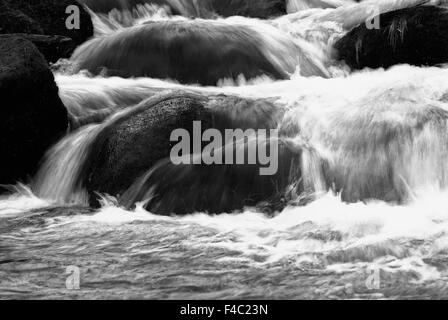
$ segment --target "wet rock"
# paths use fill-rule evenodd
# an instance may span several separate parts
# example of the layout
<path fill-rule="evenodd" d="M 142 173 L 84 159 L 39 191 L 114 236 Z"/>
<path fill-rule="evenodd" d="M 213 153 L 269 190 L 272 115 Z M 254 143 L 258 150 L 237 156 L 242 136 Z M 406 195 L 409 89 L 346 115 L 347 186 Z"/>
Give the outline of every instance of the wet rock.
<path fill-rule="evenodd" d="M 196 212 L 219 213 L 230 213 L 242 210 L 247 207 L 253 207 L 262 202 L 275 202 L 274 210 L 278 212 L 285 208 L 287 200 L 283 202 L 283 207 L 279 205 L 279 200 L 284 194 L 285 189 L 290 183 L 290 175 L 296 156 L 284 145 L 279 142 L 279 170 L 273 175 L 261 175 L 259 170 L 262 166 L 258 163 L 253 165 L 246 164 L 220 165 L 191 164 L 175 165 L 168 159 L 163 160 L 134 183 L 121 198 L 120 202 L 127 207 L 131 208 L 135 203 L 149 200 L 144 207 L 149 211 L 158 214 L 166 215 L 177 214 L 187 214 Z M 271 208 L 264 206 L 266 213 L 272 213 Z M 295 175 L 299 176 L 300 170 L 296 166 Z"/>
<path fill-rule="evenodd" d="M 381 14 L 379 18 L 380 24 L 380 29 L 370 29 L 364 24 L 358 26 L 336 42 L 335 47 L 338 52 L 338 59 L 343 60 L 353 69 L 389 67 L 398 64 L 409 64 L 419 66 L 431 66 L 448 62 L 448 12 L 446 8 L 430 6 L 418 6 Z"/>
<path fill-rule="evenodd" d="M 86 186 L 90 194 L 105 193 L 120 198 L 120 204 L 131 208 L 136 202 L 150 200 L 145 207 L 150 211 L 159 214 L 185 214 L 200 211 L 215 213 L 229 212 L 242 209 L 246 206 L 253 206 L 262 201 L 276 200 L 289 184 L 291 171 L 297 155 L 280 142 L 278 171 L 272 175 L 260 175 L 259 170 L 261 166 L 259 161 L 255 164 L 226 165 L 186 164 L 173 164 L 170 154 L 172 149 L 178 142 L 170 142 L 170 136 L 173 130 L 183 128 L 193 135 L 193 121 L 201 121 L 201 132 L 209 128 L 215 128 L 221 131 L 225 128 L 274 128 L 280 115 L 278 110 L 270 101 L 250 100 L 235 97 L 217 96 L 208 97 L 183 93 L 176 93 L 148 99 L 133 110 L 126 112 L 102 131 L 92 148 L 91 159 L 85 162 L 91 164 L 87 170 Z M 270 139 L 268 143 L 278 143 Z M 299 175 L 297 166 L 295 177 Z M 202 148 L 210 143 L 204 142 Z"/>
<path fill-rule="evenodd" d="M 76 46 L 74 42 L 71 38 L 60 36 L 50 36 L 35 34 L 30 34 L 20 33 L 18 34 L 0 35 L 0 41 L 6 37 L 17 36 L 27 40 L 33 43 L 39 50 L 43 55 L 48 62 L 53 63 L 57 61 L 61 58 L 68 58 L 74 50 Z"/>
<path fill-rule="evenodd" d="M 0 5 L 9 9 L 2 12 L 4 19 L 0 19 L 0 33 L 29 33 L 51 35 L 58 35 L 68 37 L 72 39 L 78 45 L 84 42 L 93 35 L 93 27 L 90 16 L 76 0 L 1 0 L 3 4 Z M 80 29 L 68 29 L 65 22 L 72 12 L 66 13 L 67 8 L 72 5 L 76 5 L 79 9 L 80 15 Z M 20 20 L 15 19 L 19 16 Z M 22 27 L 22 22 L 25 22 Z"/>
<path fill-rule="evenodd" d="M 22 33 L 41 34 L 44 32 L 42 28 L 39 23 L 25 14 L 19 10 L 11 8 L 4 0 L 0 0 L 0 33 Z"/>
<path fill-rule="evenodd" d="M 196 99 L 186 96 L 180 96 L 161 100 L 150 99 L 139 105 L 139 112 L 133 112 L 112 124 L 102 131 L 95 144 L 98 148 L 94 154 L 95 159 L 91 161 L 90 176 L 87 186 L 89 191 L 104 193 L 116 196 L 122 194 L 140 176 L 160 160 L 168 157 L 174 144 L 170 142 L 170 136 L 172 131 L 178 128 L 191 128 L 194 120 L 210 121 L 210 116 L 205 110 L 201 102 Z"/>
<path fill-rule="evenodd" d="M 133 27 L 105 37 L 93 39 L 80 47 L 76 50 L 71 60 L 79 65 L 79 69 L 85 69 L 95 74 L 106 74 L 110 76 L 133 77 L 141 77 L 146 76 L 156 78 L 177 80 L 182 83 L 198 83 L 204 85 L 216 85 L 219 80 L 227 78 L 237 80 L 241 74 L 247 79 L 263 75 L 278 79 L 285 79 L 289 77 L 288 72 L 293 70 L 286 71 L 272 60 L 273 53 L 266 49 L 261 34 L 244 25 L 239 26 L 202 20 L 185 20 L 181 21 L 165 21 Z M 299 49 L 291 42 L 287 42 L 288 48 L 295 55 Z"/>
<path fill-rule="evenodd" d="M 33 44 L 22 38 L 14 36 L 7 37 L 3 36 L 0 42 L 0 95 L 1 99 L 0 118 L 0 152 L 1 156 L 0 165 L 0 184 L 13 184 L 20 180 L 25 180 L 34 173 L 40 160 L 47 149 L 65 133 L 68 125 L 67 112 L 58 95 L 58 88 L 44 58 Z"/>

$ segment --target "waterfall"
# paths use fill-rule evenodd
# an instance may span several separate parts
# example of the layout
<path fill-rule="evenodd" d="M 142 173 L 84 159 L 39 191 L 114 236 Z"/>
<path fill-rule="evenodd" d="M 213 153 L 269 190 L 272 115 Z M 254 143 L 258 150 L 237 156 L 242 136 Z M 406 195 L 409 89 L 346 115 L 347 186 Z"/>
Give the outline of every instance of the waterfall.
<path fill-rule="evenodd" d="M 332 2 L 290 1 L 288 5 L 296 7 L 298 12 L 269 20 L 239 17 L 191 20 L 185 17 L 173 16 L 159 3 L 145 3 L 120 11 L 115 9 L 107 14 L 91 12 L 97 31 L 95 38 L 80 46 L 69 61 L 83 71 L 79 73 L 56 71 L 56 80 L 60 88 L 60 97 L 68 109 L 73 131 L 49 151 L 33 183 L 33 190 L 42 198 L 63 203 L 89 204 L 91 190 L 86 190 L 87 168 L 110 131 L 121 121 L 137 114 L 163 97 L 170 97 L 175 92 L 180 95 L 196 95 L 202 99 L 217 95 L 273 101 L 276 108 L 285 110 L 284 116 L 276 121 L 282 143 L 300 158 L 300 169 L 289 180 L 291 186 L 283 191 L 294 195 L 288 197 L 291 202 L 304 196 L 323 194 L 329 190 L 340 195 L 343 201 L 354 202 L 375 199 L 396 203 L 409 203 L 420 190 L 431 188 L 443 190 L 447 187 L 447 110 L 445 94 L 448 90 L 440 80 L 446 73 L 445 69 L 398 66 L 389 70 L 351 72 L 342 64 L 333 60 L 332 45 L 335 40 L 369 17 L 368 9 L 374 4 L 381 13 L 428 3 L 420 0 L 394 1 Z M 134 194 L 150 194 L 157 183 L 152 176 L 160 177 L 168 167 L 159 164 L 156 175 L 151 168 L 127 191 L 134 200 L 128 203 L 142 200 Z M 219 45 L 221 41 L 247 45 L 243 51 L 231 51 L 248 63 L 237 66 L 243 74 L 225 73 L 231 66 Z M 211 60 L 210 68 L 219 60 L 224 73 L 217 72 L 215 80 L 201 79 L 205 69 L 200 68 L 209 58 L 200 51 L 218 55 Z M 123 71 L 129 78 L 107 76 L 108 69 Z M 154 72 L 155 68 L 161 68 L 154 78 L 147 77 L 146 72 Z M 254 60 L 255 73 L 245 68 Z M 272 116 L 261 113 L 259 119 Z M 98 66 L 105 70 L 96 75 Z M 182 82 L 184 70 L 189 72 Z M 209 86 L 198 85 L 202 81 Z"/>
<path fill-rule="evenodd" d="M 98 133 L 102 125 L 90 125 L 68 136 L 50 150 L 48 152 L 44 163 L 37 174 L 34 181 L 33 189 L 36 195 L 43 199 L 51 200 L 61 204 L 73 204 L 89 206 L 89 196 L 87 192 L 83 187 L 80 180 L 86 159 L 91 151 L 90 147 Z"/>
<path fill-rule="evenodd" d="M 57 86 L 51 91 L 58 105 L 68 111 L 62 122 L 65 136 L 57 137 L 29 178 L 14 185 L 0 185 L 0 298 L 161 299 L 359 299 L 446 298 L 448 237 L 448 54 L 447 0 L 76 0 L 87 7 L 95 29 L 94 36 L 76 48 L 71 57 L 50 65 Z M 34 112 L 32 102 L 18 119 L 21 128 L 29 125 L 33 136 L 33 119 L 55 120 L 49 114 Z M 80 271 L 80 290 L 68 290 L 67 284 L 77 276 L 64 273 L 65 267 Z M 42 109 L 47 92 L 33 92 Z M 379 19 L 379 30 L 371 27 L 372 18 Z M 16 81 L 7 90 L 24 89 Z"/>

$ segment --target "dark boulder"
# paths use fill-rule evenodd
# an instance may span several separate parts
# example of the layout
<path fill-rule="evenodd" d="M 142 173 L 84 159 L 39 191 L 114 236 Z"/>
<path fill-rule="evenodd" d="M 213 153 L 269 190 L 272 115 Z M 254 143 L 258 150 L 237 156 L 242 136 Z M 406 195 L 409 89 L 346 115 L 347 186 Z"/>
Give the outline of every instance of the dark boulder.
<path fill-rule="evenodd" d="M 272 175 L 260 175 L 261 164 L 214 164 L 210 165 L 202 164 L 173 164 L 170 159 L 164 159 L 138 179 L 126 192 L 120 199 L 120 203 L 128 208 L 132 208 L 135 203 L 146 201 L 145 208 L 150 212 L 163 215 L 179 214 L 180 215 L 198 212 L 205 212 L 213 214 L 224 213 L 229 213 L 242 210 L 247 207 L 258 207 L 265 212 L 269 213 L 282 210 L 288 203 L 287 187 L 291 185 L 296 178 L 300 177 L 300 152 L 294 152 L 280 141 L 272 139 L 268 142 L 269 146 L 274 143 L 278 143 L 278 170 Z M 243 150 L 247 152 L 247 147 Z"/>
<path fill-rule="evenodd" d="M 61 58 L 68 58 L 76 47 L 74 41 L 70 38 L 65 37 L 61 36 L 51 36 L 35 34 L 30 34 L 20 33 L 18 34 L 0 35 L 0 41 L 6 37 L 17 36 L 25 39 L 33 43 L 39 50 L 43 55 L 48 62 L 53 63 L 57 62 Z"/>
<path fill-rule="evenodd" d="M 0 34 L 11 33 L 21 33 L 40 34 L 45 33 L 39 23 L 28 16 L 19 10 L 11 8 L 4 0 L 0 0 Z"/>
<path fill-rule="evenodd" d="M 385 13 L 380 15 L 380 29 L 368 29 L 366 24 L 359 25 L 335 43 L 338 59 L 343 60 L 353 69 L 389 67 L 398 64 L 409 64 L 419 66 L 431 66 L 448 62 L 448 10 L 442 7 L 428 6 L 418 6 Z"/>
<path fill-rule="evenodd" d="M 2 13 L 7 19 L 0 23 L 1 29 L 1 33 L 33 33 L 49 35 L 58 35 L 71 38 L 78 45 L 84 42 L 93 35 L 93 25 L 90 16 L 76 0 L 0 0 L 4 3 L 3 6 L 8 7 L 8 11 Z M 68 29 L 65 22 L 71 13 L 66 13 L 67 7 L 75 4 L 80 10 L 80 29 Z M 21 21 L 25 21 L 22 30 L 15 17 L 20 17 Z M 9 13 L 13 14 L 12 18 Z"/>
<path fill-rule="evenodd" d="M 33 44 L 21 37 L 2 37 L 0 44 L 0 97 L 2 101 L 0 111 L 0 175 L 0 184 L 12 184 L 20 180 L 26 180 L 29 176 L 34 174 L 38 164 L 47 149 L 65 133 L 68 125 L 67 112 L 58 95 L 58 90 L 52 73 L 49 69 L 45 60 Z"/>
<path fill-rule="evenodd" d="M 87 186 L 90 192 L 106 193 L 115 196 L 121 194 L 143 173 L 160 160 L 169 156 L 173 144 L 170 141 L 170 133 L 177 128 L 192 128 L 193 120 L 202 120 L 206 122 L 210 120 L 210 116 L 205 110 L 202 103 L 198 100 L 188 96 L 182 95 L 165 97 L 159 100 L 151 98 L 141 103 L 138 107 L 138 112 L 134 111 L 106 127 L 99 135 L 92 149 L 96 151 L 91 155 L 95 158 L 87 161 L 90 174 Z"/>
<path fill-rule="evenodd" d="M 126 111 L 103 129 L 91 147 L 92 152 L 86 161 L 85 184 L 91 196 L 100 193 L 119 197 L 121 205 L 132 207 L 136 202 L 147 200 L 149 192 L 155 192 L 146 206 L 149 211 L 159 214 L 184 214 L 199 211 L 218 213 L 237 210 L 276 198 L 277 204 L 290 180 L 290 170 L 297 155 L 292 152 L 281 141 L 279 149 L 279 170 L 273 175 L 259 175 L 260 164 L 222 165 L 188 164 L 174 165 L 169 158 L 172 149 L 177 143 L 169 140 L 173 130 L 183 128 L 193 135 L 193 121 L 201 121 L 202 132 L 209 128 L 215 128 L 223 132 L 224 129 L 239 128 L 244 130 L 250 128 L 276 128 L 282 113 L 273 103 L 265 100 L 255 100 L 224 96 L 212 96 L 208 97 L 181 92 L 165 94 L 148 99 L 132 110 Z M 267 143 L 278 143 L 273 140 Z M 202 148 L 209 143 L 204 142 Z"/>
<path fill-rule="evenodd" d="M 148 24 L 126 29 L 117 33 L 104 37 L 93 39 L 78 48 L 73 55 L 71 60 L 79 65 L 79 69 L 85 69 L 95 74 L 103 73 L 105 68 L 108 76 L 135 77 L 141 77 L 145 76 L 164 79 L 173 79 L 183 83 L 198 83 L 204 85 L 216 85 L 219 79 L 230 78 L 237 79 L 241 74 L 248 78 L 264 75 L 277 79 L 285 79 L 295 70 L 284 70 L 272 60 L 273 53 L 264 47 L 262 36 L 249 27 L 242 25 L 233 25 L 204 20 L 188 20 L 183 21 L 166 21 Z M 287 43 L 292 55 L 296 54 L 299 50 L 292 41 Z"/>

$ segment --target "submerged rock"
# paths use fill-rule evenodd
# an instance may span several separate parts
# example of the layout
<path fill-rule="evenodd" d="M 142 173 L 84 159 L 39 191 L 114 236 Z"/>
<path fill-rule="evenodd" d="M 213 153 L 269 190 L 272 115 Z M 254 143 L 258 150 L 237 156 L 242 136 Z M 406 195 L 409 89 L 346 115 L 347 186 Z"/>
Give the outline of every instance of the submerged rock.
<path fill-rule="evenodd" d="M 351 102 L 325 106 L 318 112 L 304 112 L 292 109 L 286 114 L 281 129 L 292 136 L 303 137 L 311 147 L 318 151 L 318 155 L 327 162 L 320 174 L 302 174 L 303 178 L 310 177 L 326 188 L 314 188 L 321 191 L 328 188 L 340 195 L 343 201 L 353 203 L 359 202 L 382 201 L 395 204 L 411 203 L 420 196 L 435 189 L 444 191 L 448 186 L 448 111 L 445 98 L 441 93 L 446 91 L 446 86 L 441 90 L 439 85 L 441 77 L 434 82 L 426 77 L 421 77 L 415 73 L 401 73 L 411 67 L 402 66 L 383 74 L 393 73 L 416 77 L 409 81 L 405 81 L 405 76 L 397 77 L 384 76 L 384 84 L 368 91 L 368 94 Z M 431 86 L 436 85 L 435 94 L 428 94 Z M 312 173 L 317 160 L 311 159 Z M 432 70 L 433 74 L 438 74 L 436 70 Z"/>
<path fill-rule="evenodd" d="M 78 64 L 80 69 L 86 69 L 95 74 L 106 72 L 109 76 L 134 77 L 148 76 L 153 78 L 172 79 L 184 83 L 198 83 L 204 85 L 216 85 L 218 80 L 226 78 L 237 79 L 242 74 L 246 79 L 264 75 L 277 79 L 286 79 L 295 69 L 299 60 L 299 48 L 287 36 L 276 30 L 278 37 L 266 40 L 265 35 L 245 25 L 232 25 L 227 23 L 202 20 L 177 20 L 154 22 L 129 28 L 105 37 L 95 38 L 78 48 L 72 57 L 72 61 Z M 269 48 L 265 46 L 267 41 L 271 41 Z M 291 57 L 285 57 L 285 50 Z M 279 47 L 272 47 L 273 43 Z"/>
<path fill-rule="evenodd" d="M 385 13 L 379 16 L 380 29 L 368 29 L 366 24 L 361 24 L 335 43 L 335 47 L 338 53 L 338 59 L 343 60 L 353 69 L 389 67 L 398 64 L 409 64 L 419 66 L 431 66 L 448 62 L 448 10 L 442 7 L 428 6 L 418 6 Z"/>
<path fill-rule="evenodd" d="M 266 144 L 276 143 L 280 144 L 278 170 L 274 175 L 260 175 L 259 170 L 262 166 L 258 159 L 255 164 L 226 165 L 212 164 L 173 164 L 170 154 L 172 149 L 177 143 L 169 140 L 173 130 L 181 128 L 186 130 L 193 136 L 193 121 L 201 121 L 201 133 L 210 128 L 215 128 L 222 132 L 227 128 L 240 128 L 244 130 L 251 128 L 275 128 L 282 113 L 270 101 L 244 99 L 236 97 L 214 96 L 209 97 L 181 92 L 166 94 L 148 99 L 132 110 L 126 111 L 116 119 L 111 121 L 97 137 L 91 148 L 92 152 L 86 161 L 85 184 L 93 198 L 97 193 L 108 194 L 119 198 L 122 205 L 131 207 L 137 202 L 149 200 L 145 208 L 157 214 L 183 214 L 201 211 L 213 213 L 229 212 L 274 199 L 278 202 L 290 182 L 290 172 L 294 161 L 298 156 L 281 142 L 272 138 Z M 230 148 L 246 148 L 243 146 L 230 144 Z M 203 142 L 202 148 L 210 142 Z"/>
<path fill-rule="evenodd" d="M 0 42 L 0 96 L 2 101 L 0 111 L 0 152 L 1 156 L 0 165 L 0 184 L 13 184 L 20 180 L 25 180 L 34 173 L 40 160 L 47 149 L 65 133 L 68 125 L 67 112 L 58 95 L 58 89 L 54 81 L 54 77 L 43 57 L 32 43 L 20 37 L 9 37 L 3 36 Z"/>

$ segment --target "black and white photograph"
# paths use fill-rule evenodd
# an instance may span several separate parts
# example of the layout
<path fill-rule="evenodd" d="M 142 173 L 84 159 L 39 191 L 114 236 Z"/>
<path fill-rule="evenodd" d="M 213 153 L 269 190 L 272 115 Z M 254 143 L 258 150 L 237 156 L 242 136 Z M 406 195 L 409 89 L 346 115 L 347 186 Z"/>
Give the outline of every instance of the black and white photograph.
<path fill-rule="evenodd" d="M 269 301 L 352 300 L 448 300 L 448 0 L 0 0 L 0 300 L 95 300 L 184 301 L 166 308 L 170 319 L 215 319 L 236 316 L 274 319 L 275 313 Z"/>

